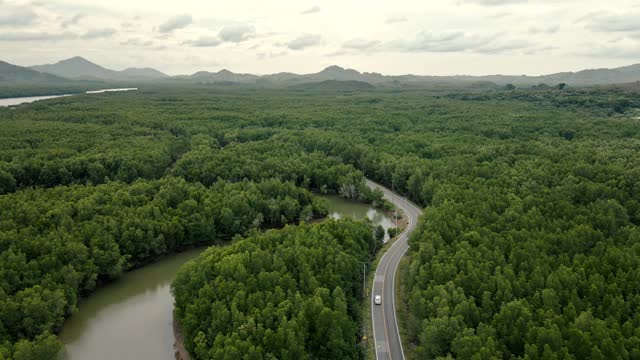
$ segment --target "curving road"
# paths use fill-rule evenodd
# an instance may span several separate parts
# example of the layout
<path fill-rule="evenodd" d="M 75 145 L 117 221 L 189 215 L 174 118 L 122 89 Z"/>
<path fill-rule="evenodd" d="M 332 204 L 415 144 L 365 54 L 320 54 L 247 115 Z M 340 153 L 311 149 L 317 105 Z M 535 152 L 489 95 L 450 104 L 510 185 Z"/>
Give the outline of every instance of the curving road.
<path fill-rule="evenodd" d="M 409 248 L 408 237 L 416 228 L 419 216 L 422 214 L 422 210 L 407 199 L 376 183 L 367 179 L 367 185 L 372 188 L 380 188 L 384 193 L 384 198 L 395 204 L 398 208 L 402 209 L 408 218 L 408 226 L 382 257 L 376 269 L 371 298 L 371 307 L 373 330 L 375 344 L 376 360 L 382 360 L 389 359 L 404 360 L 404 355 L 396 318 L 395 299 L 395 276 L 399 262 Z M 375 305 L 374 300 L 375 295 L 382 295 L 382 305 Z"/>

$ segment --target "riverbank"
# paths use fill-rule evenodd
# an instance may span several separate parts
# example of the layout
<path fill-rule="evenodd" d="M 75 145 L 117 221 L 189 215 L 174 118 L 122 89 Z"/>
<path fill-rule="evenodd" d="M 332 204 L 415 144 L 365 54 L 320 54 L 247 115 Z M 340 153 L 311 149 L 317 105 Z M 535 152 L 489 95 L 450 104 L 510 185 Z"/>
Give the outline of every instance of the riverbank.
<path fill-rule="evenodd" d="M 396 227 L 395 215 L 394 211 L 376 207 L 372 204 L 356 200 L 345 199 L 336 194 L 328 194 L 326 195 L 317 195 L 326 200 L 328 213 L 326 217 L 310 221 L 312 224 L 325 222 L 330 219 L 340 219 L 345 217 L 349 217 L 358 220 L 369 219 L 373 224 L 382 226 L 385 231 L 383 241 L 386 242 L 389 240 L 388 229 Z M 402 228 L 402 216 L 398 216 L 398 226 Z"/>
<path fill-rule="evenodd" d="M 79 304 L 79 311 L 67 319 L 58 337 L 65 345 L 59 359 L 64 360 L 88 359 L 97 360 L 125 359 L 156 360 L 175 360 L 173 318 L 174 300 L 170 291 L 170 285 L 180 267 L 185 263 L 198 257 L 207 247 L 201 247 L 168 256 L 135 270 L 129 271 L 117 280 L 103 285 Z"/>
<path fill-rule="evenodd" d="M 127 358 L 163 360 L 189 360 L 191 357 L 185 346 L 185 341 L 179 322 L 174 313 L 174 299 L 170 292 L 170 285 L 179 268 L 187 261 L 196 258 L 209 246 L 229 246 L 233 241 L 221 241 L 209 243 L 201 243 L 179 248 L 172 252 L 148 258 L 133 265 L 117 280 L 102 283 L 88 296 L 79 301 L 79 311 L 65 321 L 60 337 L 65 345 L 61 359 L 66 360 L 86 359 L 105 360 L 109 358 Z M 341 217 L 353 216 L 354 212 L 359 214 L 358 218 L 365 218 L 367 213 L 375 211 L 377 220 L 391 223 L 391 217 L 365 204 L 351 202 L 347 204 L 338 199 L 332 199 L 341 206 L 333 210 Z"/>
<path fill-rule="evenodd" d="M 87 94 L 100 94 L 114 92 L 118 92 L 137 91 L 139 88 L 99 88 L 93 90 L 60 92 L 58 93 L 54 92 L 40 95 L 30 95 L 14 97 L 4 97 L 0 96 L 0 107 L 11 107 L 27 103 L 31 103 L 44 100 Z"/>
<path fill-rule="evenodd" d="M 175 341 L 173 346 L 175 351 L 174 355 L 176 360 L 191 360 L 191 357 L 184 344 L 184 338 L 182 334 L 181 327 L 180 323 L 178 319 L 175 315 L 175 308 L 173 314 L 173 320 L 172 322 Z"/>
<path fill-rule="evenodd" d="M 381 225 L 386 229 L 396 226 L 394 210 L 385 210 L 373 207 L 372 205 L 362 202 L 344 199 L 335 194 L 329 195 L 317 195 L 327 200 L 328 213 L 326 217 L 312 219 L 308 222 L 315 225 L 331 219 L 337 219 L 351 217 L 357 220 L 369 219 L 376 225 Z M 190 355 L 185 346 L 180 323 L 174 313 L 173 320 L 173 328 L 175 341 L 174 346 L 176 360 L 190 360 Z M 397 225 L 401 232 L 407 225 L 407 216 L 399 208 Z M 363 308 L 364 314 L 362 319 L 368 319 L 369 322 L 365 329 L 371 329 L 370 318 L 370 311 L 364 309 L 368 309 L 369 302 L 365 301 Z M 367 279 L 372 281 L 374 268 L 376 267 L 372 266 L 368 271 Z M 395 238 L 387 242 L 381 248 L 385 249 L 392 244 Z M 384 251 L 380 251 L 372 264 L 378 261 L 381 255 Z M 367 292 L 367 299 L 370 294 L 371 284 L 369 284 Z"/>

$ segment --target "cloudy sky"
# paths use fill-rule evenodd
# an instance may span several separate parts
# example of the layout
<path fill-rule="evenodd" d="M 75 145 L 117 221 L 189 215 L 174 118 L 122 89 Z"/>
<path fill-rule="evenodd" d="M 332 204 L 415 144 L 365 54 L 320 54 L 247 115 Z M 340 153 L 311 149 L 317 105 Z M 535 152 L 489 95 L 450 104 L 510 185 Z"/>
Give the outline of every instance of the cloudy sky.
<path fill-rule="evenodd" d="M 106 0 L 0 0 L 0 59 L 23 66 L 47 63 L 78 55 L 104 66 L 118 70 L 128 67 L 153 67 L 170 74 L 186 74 L 201 70 L 215 71 L 226 68 L 236 72 L 267 73 L 286 71 L 301 73 L 315 72 L 334 64 L 355 69 L 390 74 L 540 74 L 589 68 L 621 66 L 640 62 L 640 0 L 267 0 Z"/>

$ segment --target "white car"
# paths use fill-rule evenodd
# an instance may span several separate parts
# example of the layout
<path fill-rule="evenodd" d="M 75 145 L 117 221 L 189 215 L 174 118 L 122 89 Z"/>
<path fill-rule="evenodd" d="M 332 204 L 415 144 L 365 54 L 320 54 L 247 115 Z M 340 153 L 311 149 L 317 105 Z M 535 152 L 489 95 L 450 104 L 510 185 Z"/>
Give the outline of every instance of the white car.
<path fill-rule="evenodd" d="M 382 303 L 382 299 L 380 295 L 375 295 L 374 299 L 374 303 L 377 305 L 381 305 Z"/>

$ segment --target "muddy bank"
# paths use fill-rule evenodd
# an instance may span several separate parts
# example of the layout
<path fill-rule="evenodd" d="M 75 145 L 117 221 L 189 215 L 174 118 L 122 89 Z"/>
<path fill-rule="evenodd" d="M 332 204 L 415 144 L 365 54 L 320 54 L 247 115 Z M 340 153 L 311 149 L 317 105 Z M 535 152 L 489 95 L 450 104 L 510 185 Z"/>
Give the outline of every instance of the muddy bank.
<path fill-rule="evenodd" d="M 175 342 L 174 341 L 175 359 L 178 360 L 191 360 L 190 355 L 186 349 L 184 345 L 184 339 L 182 334 L 180 325 L 179 321 L 175 315 L 175 310 L 173 316 L 173 327 Z"/>

